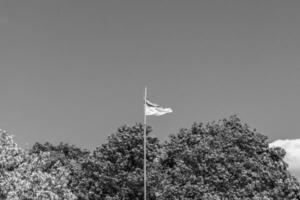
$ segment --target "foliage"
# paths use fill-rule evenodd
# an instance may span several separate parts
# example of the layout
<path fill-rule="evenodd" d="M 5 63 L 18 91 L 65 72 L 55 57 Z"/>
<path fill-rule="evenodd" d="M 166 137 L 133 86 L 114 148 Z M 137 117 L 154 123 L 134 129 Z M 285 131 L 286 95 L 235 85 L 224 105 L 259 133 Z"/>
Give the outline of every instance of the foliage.
<path fill-rule="evenodd" d="M 44 200 L 76 199 L 76 197 L 67 187 L 69 172 L 62 164 L 61 162 L 55 162 L 51 170 L 47 172 L 47 164 L 49 160 L 49 153 L 39 153 L 29 154 L 29 152 L 21 149 L 13 142 L 13 137 L 4 132 L 1 133 L 0 156 L 1 164 L 0 185 L 1 199 L 16 200 Z"/>
<path fill-rule="evenodd" d="M 216 123 L 215 122 L 205 125 L 198 123 L 193 124 L 192 129 L 183 129 L 176 135 L 172 135 L 169 142 L 164 145 L 164 157 L 161 162 L 163 170 L 161 174 L 165 174 L 164 179 L 159 190 L 161 195 L 161 199 L 265 199 L 300 199 L 299 184 L 287 171 L 287 164 L 282 160 L 285 154 L 284 150 L 279 148 L 268 148 L 267 137 L 249 129 L 247 125 L 241 123 L 237 116 L 233 116 Z"/>
<path fill-rule="evenodd" d="M 85 178 L 86 172 L 82 167 L 89 159 L 90 152 L 87 150 L 79 148 L 74 145 L 70 145 L 66 143 L 61 143 L 58 145 L 54 145 L 47 142 L 46 144 L 35 143 L 31 149 L 31 153 L 35 154 L 36 153 L 49 153 L 49 159 L 48 159 L 46 171 L 50 172 L 56 169 L 55 165 L 57 162 L 62 163 L 64 167 L 68 170 L 69 174 L 68 179 L 68 186 L 71 190 L 74 195 L 79 199 L 86 199 L 86 195 L 89 191 L 85 190 L 81 186 Z"/>
<path fill-rule="evenodd" d="M 156 137 L 151 136 L 151 128 L 147 126 L 147 200 L 186 200 L 190 199 L 209 200 L 300 200 L 300 190 L 299 183 L 290 174 L 287 170 L 287 164 L 282 160 L 286 152 L 280 148 L 269 148 L 267 137 L 251 129 L 240 121 L 236 116 L 207 124 L 194 123 L 190 129 L 181 129 L 178 134 L 171 135 L 168 141 L 162 144 Z M 91 152 L 62 142 L 58 145 L 36 143 L 30 150 L 25 150 L 17 146 L 12 136 L 0 130 L 0 200 L 59 200 L 63 199 L 94 200 L 143 200 L 143 155 L 144 151 L 143 140 L 144 127 L 141 123 L 134 126 L 122 126 L 115 133 L 108 137 L 108 141 Z"/>
<path fill-rule="evenodd" d="M 90 199 L 128 199 L 132 200 L 137 199 L 143 199 L 143 129 L 143 124 L 138 124 L 132 127 L 124 126 L 118 129 L 116 133 L 111 135 L 108 139 L 108 143 L 104 144 L 96 149 L 93 153 L 92 159 L 90 165 L 85 166 L 90 173 L 87 177 L 89 179 L 90 195 Z M 147 133 L 147 168 L 149 176 L 148 179 L 148 199 L 153 199 L 154 192 L 152 188 L 156 181 L 157 177 L 152 174 L 151 172 L 154 167 L 154 161 L 157 155 L 159 155 L 158 149 L 160 148 L 158 139 L 154 137 L 149 136 L 149 132 L 152 130 L 148 126 Z"/>

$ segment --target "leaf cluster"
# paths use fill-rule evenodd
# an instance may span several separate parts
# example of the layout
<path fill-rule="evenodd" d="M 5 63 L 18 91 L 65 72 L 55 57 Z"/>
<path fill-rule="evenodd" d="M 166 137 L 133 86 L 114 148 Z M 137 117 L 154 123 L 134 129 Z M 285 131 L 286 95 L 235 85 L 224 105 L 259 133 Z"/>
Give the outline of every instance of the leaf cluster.
<path fill-rule="evenodd" d="M 291 200 L 300 199 L 300 190 L 299 183 L 287 170 L 287 165 L 283 160 L 286 152 L 280 148 L 269 148 L 267 137 L 251 129 L 245 124 L 241 123 L 240 119 L 235 116 L 207 124 L 195 123 L 188 129 L 182 129 L 176 134 L 171 135 L 167 141 L 162 143 L 151 134 L 151 127 L 147 127 L 147 200 L 186 200 L 190 199 L 201 200 Z M 19 200 L 38 200 L 43 199 L 58 200 L 62 199 L 95 200 L 142 200 L 144 195 L 143 155 L 144 151 L 143 141 L 144 127 L 141 123 L 131 127 L 122 126 L 113 134 L 109 136 L 107 142 L 90 151 L 64 143 L 57 145 L 47 143 L 43 144 L 37 143 L 29 150 L 25 150 L 17 146 L 12 136 L 4 132 L 0 133 L 0 199 Z"/>

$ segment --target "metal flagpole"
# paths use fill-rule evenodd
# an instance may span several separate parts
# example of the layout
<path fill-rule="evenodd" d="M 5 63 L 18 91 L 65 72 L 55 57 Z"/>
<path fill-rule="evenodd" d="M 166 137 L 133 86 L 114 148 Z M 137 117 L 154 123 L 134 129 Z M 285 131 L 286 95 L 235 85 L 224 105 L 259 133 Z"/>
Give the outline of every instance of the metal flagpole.
<path fill-rule="evenodd" d="M 146 107 L 147 91 L 147 87 L 145 87 L 144 105 L 144 200 L 148 199 L 147 198 L 147 177 L 146 158 L 147 149 L 146 139 L 146 127 L 147 129 L 146 122 Z"/>

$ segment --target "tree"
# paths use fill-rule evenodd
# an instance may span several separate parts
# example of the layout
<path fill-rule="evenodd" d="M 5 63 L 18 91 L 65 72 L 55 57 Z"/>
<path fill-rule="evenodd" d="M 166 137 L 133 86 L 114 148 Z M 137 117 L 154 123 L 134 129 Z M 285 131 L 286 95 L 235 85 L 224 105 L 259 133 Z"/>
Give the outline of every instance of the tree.
<path fill-rule="evenodd" d="M 46 171 L 49 172 L 53 171 L 57 167 L 54 165 L 58 162 L 62 164 L 69 172 L 68 181 L 68 187 L 76 197 L 80 200 L 86 199 L 86 195 L 89 191 L 85 190 L 85 188 L 81 186 L 86 176 L 86 170 L 81 166 L 89 162 L 90 153 L 88 150 L 79 148 L 74 145 L 72 145 L 65 143 L 61 143 L 58 145 L 53 145 L 48 142 L 44 144 L 35 143 L 32 148 L 30 152 L 33 154 L 48 153 L 50 158 L 47 161 L 47 166 Z"/>
<path fill-rule="evenodd" d="M 171 135 L 169 140 L 162 145 L 157 138 L 150 135 L 151 128 L 147 126 L 147 196 L 149 200 L 186 200 L 190 199 L 209 200 L 300 200 L 300 186 L 296 180 L 287 170 L 287 164 L 282 160 L 286 152 L 280 148 L 269 148 L 267 137 L 251 129 L 240 121 L 235 115 L 229 118 L 207 124 L 199 123 L 194 123 L 190 129 L 181 129 L 178 134 Z M 98 147 L 91 153 L 87 150 L 83 150 L 73 145 L 62 143 L 58 145 L 36 143 L 30 151 L 18 147 L 12 136 L 0 130 L 0 199 L 7 200 L 58 200 L 62 199 L 95 200 L 101 199 L 106 200 L 143 200 L 143 180 L 143 137 L 144 127 L 141 123 L 134 126 L 122 126 L 115 133 L 108 137 L 108 142 Z"/>
<path fill-rule="evenodd" d="M 24 157 L 24 151 L 20 148 L 17 145 L 13 140 L 13 136 L 9 135 L 6 131 L 2 130 L 0 130 L 0 199 L 5 199 L 8 191 L 4 189 L 5 183 L 5 178 L 7 174 L 13 171 L 22 163 L 25 158 Z"/>
<path fill-rule="evenodd" d="M 29 152 L 19 148 L 12 138 L 14 137 L 2 131 L 0 135 L 0 159 L 1 163 L 0 170 L 0 198 L 10 200 L 53 200 L 68 199 L 72 200 L 77 198 L 69 189 L 67 185 L 70 172 L 63 166 L 61 162 L 55 162 L 51 170 L 47 171 L 47 164 L 49 160 L 49 153 L 36 153 L 30 154 Z"/>
<path fill-rule="evenodd" d="M 300 199 L 300 192 L 299 183 L 290 174 L 287 170 L 287 165 L 283 160 L 285 153 L 283 149 L 268 147 L 267 137 L 252 130 L 246 124 L 242 124 L 236 116 L 231 117 L 220 121 L 207 124 L 206 126 L 201 123 L 194 123 L 191 129 L 181 129 L 177 135 L 170 136 L 170 140 L 163 146 L 164 154 L 161 160 L 161 174 L 165 175 L 161 185 L 157 190 L 160 194 L 160 199 L 209 199 L 213 200 L 224 199 L 232 200 L 241 199 L 273 200 L 286 199 Z"/>
<path fill-rule="evenodd" d="M 124 126 L 118 129 L 118 131 L 110 136 L 107 143 L 99 147 L 94 151 L 90 161 L 83 166 L 89 173 L 83 181 L 88 188 L 89 192 L 89 199 L 129 199 L 127 200 L 143 199 L 143 129 L 143 124 L 137 124 L 132 127 Z M 149 135 L 151 131 L 150 127 L 147 127 L 147 159 L 148 181 L 148 195 L 149 199 L 154 199 L 155 193 L 152 188 L 156 183 L 158 175 L 154 176 L 151 172 L 155 167 L 155 159 L 159 153 L 160 144 L 158 139 Z"/>

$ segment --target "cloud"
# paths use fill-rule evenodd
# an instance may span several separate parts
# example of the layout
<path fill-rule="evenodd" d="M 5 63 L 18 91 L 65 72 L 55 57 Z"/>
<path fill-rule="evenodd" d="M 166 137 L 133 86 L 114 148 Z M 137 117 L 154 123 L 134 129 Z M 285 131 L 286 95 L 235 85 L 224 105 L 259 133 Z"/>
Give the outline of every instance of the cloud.
<path fill-rule="evenodd" d="M 269 144 L 270 147 L 279 147 L 283 148 L 286 152 L 284 159 L 285 162 L 288 163 L 289 167 L 288 169 L 296 176 L 297 176 L 298 180 L 300 180 L 300 139 L 296 139 L 290 140 L 292 139 L 288 139 L 284 140 L 277 140 Z"/>

